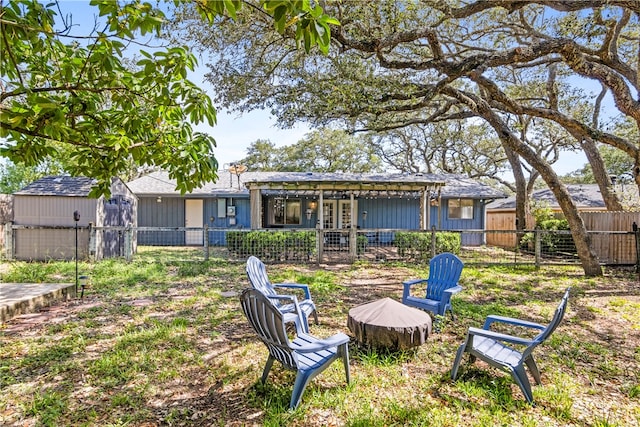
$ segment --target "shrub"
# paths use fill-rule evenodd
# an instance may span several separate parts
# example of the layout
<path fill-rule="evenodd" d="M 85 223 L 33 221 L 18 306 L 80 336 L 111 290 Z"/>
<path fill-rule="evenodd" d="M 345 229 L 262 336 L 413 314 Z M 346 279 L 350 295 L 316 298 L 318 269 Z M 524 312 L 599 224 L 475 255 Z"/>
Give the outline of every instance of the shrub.
<path fill-rule="evenodd" d="M 569 254 L 573 254 L 577 253 L 573 239 L 571 234 L 562 232 L 570 230 L 568 222 L 564 217 L 556 215 L 547 204 L 540 204 L 532 206 L 532 214 L 535 220 L 536 229 L 541 230 L 540 236 L 541 242 L 541 251 L 545 254 L 554 254 L 561 252 Z M 521 240 L 521 247 L 526 249 L 533 250 L 535 235 L 534 233 L 527 233 Z"/>
<path fill-rule="evenodd" d="M 265 260 L 279 261 L 286 260 L 298 260 L 307 259 L 316 251 L 316 239 L 315 232 L 309 231 L 300 231 L 293 230 L 289 231 L 231 231 L 227 233 L 227 246 L 229 250 L 233 255 L 243 257 L 253 255 Z"/>
<path fill-rule="evenodd" d="M 426 262 L 430 260 L 431 256 L 431 252 L 432 232 L 396 232 L 396 244 L 398 249 L 398 253 L 403 259 L 421 262 Z M 461 245 L 460 236 L 458 233 L 448 232 L 437 232 L 435 235 L 435 253 L 450 252 L 455 254 L 459 254 Z"/>

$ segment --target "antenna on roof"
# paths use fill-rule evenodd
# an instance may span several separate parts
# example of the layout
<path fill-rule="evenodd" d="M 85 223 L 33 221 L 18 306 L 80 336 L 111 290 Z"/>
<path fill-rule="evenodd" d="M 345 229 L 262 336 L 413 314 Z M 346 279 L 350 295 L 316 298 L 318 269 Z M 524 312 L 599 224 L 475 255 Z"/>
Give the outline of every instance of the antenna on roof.
<path fill-rule="evenodd" d="M 247 166 L 237 163 L 234 162 L 229 164 L 229 168 L 228 169 L 231 174 L 234 174 L 237 176 L 238 186 L 239 191 L 240 189 L 240 175 L 245 172 L 247 171 Z M 230 187 L 232 187 L 232 175 L 231 176 L 230 183 Z"/>

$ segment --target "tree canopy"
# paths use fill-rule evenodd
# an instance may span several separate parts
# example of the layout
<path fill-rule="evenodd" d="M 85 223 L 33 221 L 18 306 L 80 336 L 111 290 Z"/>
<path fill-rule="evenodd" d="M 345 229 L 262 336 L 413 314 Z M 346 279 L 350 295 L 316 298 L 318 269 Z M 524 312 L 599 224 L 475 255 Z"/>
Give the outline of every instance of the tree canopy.
<path fill-rule="evenodd" d="M 60 160 L 67 173 L 97 178 L 99 183 L 93 194 L 108 193 L 111 178 L 125 173 L 131 166 L 164 168 L 176 180 L 178 189 L 186 192 L 216 178 L 217 162 L 214 155 L 215 142 L 211 136 L 193 131 L 198 123 L 216 124 L 216 110 L 210 98 L 203 89 L 185 77 L 196 65 L 196 58 L 187 47 L 180 44 L 165 46 L 155 45 L 167 22 L 166 8 L 139 1 L 92 0 L 90 4 L 95 10 L 94 23 L 78 25 L 73 19 L 73 11 L 63 12 L 63 2 L 42 3 L 36 0 L 2 0 L 0 42 L 0 155 L 16 163 L 34 167 L 49 159 Z M 327 51 L 330 37 L 329 24 L 337 23 L 307 1 L 279 1 L 264 0 L 251 4 L 260 11 L 261 19 L 268 19 L 276 32 L 290 37 L 309 51 L 315 46 Z M 217 25 L 216 19 L 226 16 L 235 18 L 243 3 L 237 0 L 194 3 L 194 10 L 206 25 Z M 174 5 L 191 2 L 173 0 Z"/>
<path fill-rule="evenodd" d="M 350 135 L 343 131 L 324 128 L 310 133 L 293 145 L 278 147 L 269 141 L 257 140 L 247 150 L 248 156 L 239 162 L 245 165 L 251 170 L 258 171 L 318 172 L 359 172 L 364 173 L 379 172 L 383 170 L 381 159 L 375 154 L 373 145 L 366 143 L 362 137 Z"/>

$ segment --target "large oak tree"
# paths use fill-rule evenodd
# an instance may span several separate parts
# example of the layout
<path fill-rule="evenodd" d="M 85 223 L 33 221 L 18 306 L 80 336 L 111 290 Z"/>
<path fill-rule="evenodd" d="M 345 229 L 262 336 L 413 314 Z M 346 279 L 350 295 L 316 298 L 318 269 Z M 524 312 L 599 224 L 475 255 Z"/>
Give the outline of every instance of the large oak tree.
<path fill-rule="evenodd" d="M 563 0 L 389 1 L 374 2 L 326 2 L 325 11 L 342 23 L 333 29 L 331 48 L 327 56 L 303 56 L 293 44 L 281 44 L 281 35 L 271 30 L 266 19 L 241 20 L 242 26 L 221 26 L 214 32 L 185 16 L 177 25 L 180 37 L 211 53 L 209 79 L 215 90 L 215 100 L 227 108 L 242 111 L 268 107 L 284 127 L 302 119 L 316 126 L 337 121 L 350 130 L 386 130 L 450 120 L 481 119 L 494 130 L 514 174 L 519 212 L 524 212 L 527 187 L 522 165 L 533 168 L 553 191 L 567 219 L 586 275 L 598 275 L 603 273 L 591 248 L 584 224 L 566 188 L 547 159 L 527 134 L 522 134 L 514 123 L 545 122 L 548 129 L 556 126 L 574 139 L 571 144 L 586 151 L 606 200 L 615 197 L 596 145 L 607 144 L 633 158 L 633 178 L 640 187 L 640 144 L 601 125 L 608 115 L 601 114 L 603 97 L 591 96 L 584 82 L 596 82 L 598 95 L 605 89 L 611 96 L 618 113 L 632 120 L 636 129 L 640 123 L 638 52 L 640 43 L 639 4 L 636 0 Z"/>

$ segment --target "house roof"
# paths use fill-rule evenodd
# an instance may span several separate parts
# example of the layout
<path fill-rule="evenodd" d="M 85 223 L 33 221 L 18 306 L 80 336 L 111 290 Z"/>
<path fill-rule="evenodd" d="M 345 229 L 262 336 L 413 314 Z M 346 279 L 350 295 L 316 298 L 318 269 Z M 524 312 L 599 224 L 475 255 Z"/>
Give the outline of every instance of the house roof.
<path fill-rule="evenodd" d="M 162 171 L 157 171 L 131 181 L 127 184 L 131 191 L 138 196 L 181 196 L 180 191 L 176 189 L 176 180 L 169 177 L 169 173 Z M 185 196 L 213 196 L 222 197 L 249 194 L 243 183 L 244 179 L 240 179 L 238 183 L 238 178 L 235 174 L 231 174 L 227 171 L 218 171 L 219 178 L 215 183 L 211 182 L 195 189 Z M 245 174 L 252 174 L 250 171 Z M 240 176 L 244 178 L 244 174 Z"/>
<path fill-rule="evenodd" d="M 433 176 L 438 177 L 444 180 L 446 185 L 442 188 L 441 192 L 442 198 L 460 198 L 483 199 L 488 200 L 495 199 L 499 199 L 507 197 L 505 193 L 490 186 L 461 174 L 441 174 Z"/>
<path fill-rule="evenodd" d="M 573 184 L 567 186 L 568 191 L 578 208 L 604 208 L 605 204 L 597 184 Z M 558 208 L 559 206 L 556 199 L 551 190 L 547 188 L 534 191 L 530 199 L 536 202 L 543 202 L 548 203 L 551 208 Z M 487 205 L 487 210 L 496 210 L 515 209 L 515 195 L 502 200 L 497 200 Z"/>
<path fill-rule="evenodd" d="M 59 176 L 48 176 L 35 181 L 13 194 L 17 195 L 59 196 L 76 197 L 87 197 L 97 181 L 95 179 L 83 177 Z"/>
<path fill-rule="evenodd" d="M 247 186 L 255 186 L 265 189 L 294 189 L 311 190 L 316 185 L 326 189 L 359 189 L 363 190 L 376 188 L 376 191 L 384 190 L 386 185 L 389 190 L 415 191 L 424 188 L 435 190 L 441 187 L 441 193 L 444 198 L 457 197 L 484 199 L 491 199 L 505 197 L 504 193 L 479 182 L 461 175 L 431 174 L 399 174 L 314 173 L 294 172 L 245 172 L 239 175 L 228 171 L 218 171 L 219 179 L 214 183 L 209 183 L 191 192 L 186 196 L 214 196 L 218 197 L 248 195 Z M 138 196 L 179 196 L 180 192 L 176 190 L 176 181 L 170 178 L 166 172 L 155 172 L 128 183 L 129 188 Z"/>

